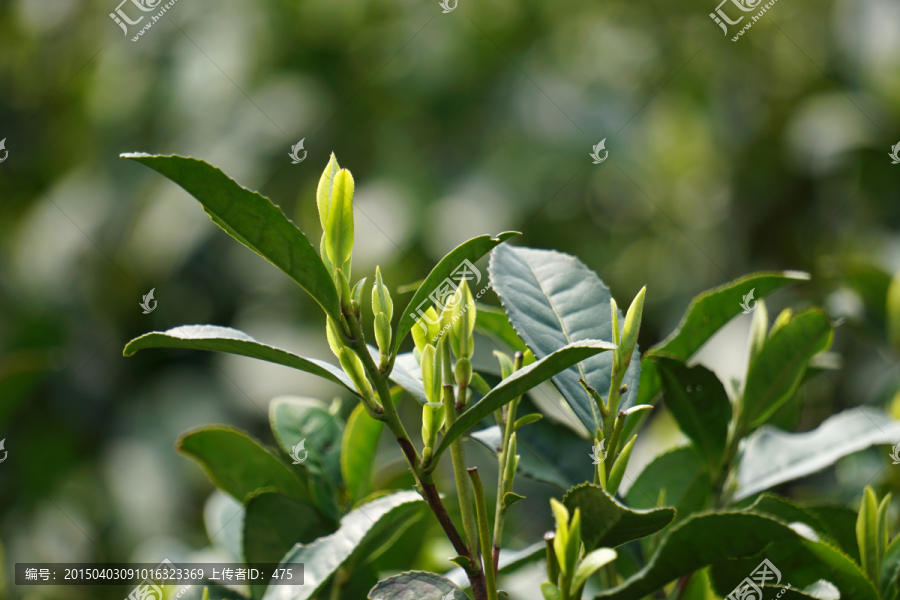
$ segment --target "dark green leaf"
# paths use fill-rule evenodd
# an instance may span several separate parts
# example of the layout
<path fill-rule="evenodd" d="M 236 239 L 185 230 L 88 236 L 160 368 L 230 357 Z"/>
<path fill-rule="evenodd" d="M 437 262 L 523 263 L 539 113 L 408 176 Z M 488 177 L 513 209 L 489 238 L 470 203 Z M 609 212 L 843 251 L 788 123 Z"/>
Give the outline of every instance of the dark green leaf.
<path fill-rule="evenodd" d="M 368 594 L 369 600 L 444 600 L 448 598 L 458 600 L 466 599 L 465 593 L 451 581 L 437 574 L 421 571 L 413 571 L 398 574 L 380 581 Z"/>
<path fill-rule="evenodd" d="M 613 548 L 627 542 L 645 537 L 659 531 L 670 523 L 675 515 L 675 509 L 666 507 L 647 510 L 633 510 L 621 504 L 600 487 L 590 484 L 582 484 L 568 491 L 562 501 L 572 514 L 577 507 L 581 510 L 582 539 L 588 552 L 599 547 Z"/>
<path fill-rule="evenodd" d="M 884 598 L 888 597 L 890 593 L 890 589 L 896 589 L 898 580 L 900 576 L 900 534 L 888 544 L 882 561 L 880 574 L 882 595 Z"/>
<path fill-rule="evenodd" d="M 830 346 L 833 336 L 833 329 L 827 315 L 819 309 L 812 309 L 796 315 L 768 339 L 749 368 L 742 403 L 741 422 L 752 428 L 758 426 L 788 400 L 797 388 L 812 357 Z"/>
<path fill-rule="evenodd" d="M 279 563 L 284 555 L 297 543 L 309 543 L 320 537 L 327 535 L 335 531 L 337 525 L 310 504 L 290 498 L 279 493 L 263 489 L 255 493 L 247 500 L 243 525 L 243 561 L 250 563 Z M 267 585 L 252 585 L 251 590 L 254 598 L 262 597 Z"/>
<path fill-rule="evenodd" d="M 810 279 L 807 273 L 792 271 L 762 272 L 750 274 L 732 281 L 722 286 L 705 291 L 693 299 L 676 330 L 662 342 L 652 347 L 646 352 L 645 356 L 655 355 L 678 359 L 686 362 L 725 324 L 744 310 L 741 305 L 744 296 L 753 290 L 755 300 L 761 299 L 786 286 Z M 641 377 L 641 393 L 638 403 L 652 404 L 660 389 L 661 383 L 653 372 Z"/>
<path fill-rule="evenodd" d="M 432 270 L 419 287 L 404 311 L 397 326 L 393 347 L 396 354 L 400 345 L 419 317 L 417 310 L 421 308 L 423 312 L 434 303 L 428 297 L 467 260 L 472 264 L 496 247 L 519 233 L 515 232 L 505 232 L 499 234 L 494 238 L 488 235 L 481 236 L 468 240 L 443 257 L 436 267 Z M 468 284 L 472 286 L 480 283 L 481 277 Z"/>
<path fill-rule="evenodd" d="M 609 289 L 594 273 L 575 257 L 554 251 L 541 250 L 503 245 L 491 252 L 489 269 L 494 290 L 500 297 L 510 322 L 522 340 L 539 359 L 566 345 L 586 339 L 612 340 L 612 330 Z M 555 376 L 552 381 L 589 432 L 596 432 L 599 418 L 593 401 L 578 382 L 582 378 L 604 398 L 608 396 L 613 355 L 609 353 L 593 357 Z M 619 407 L 626 408 L 634 404 L 640 379 L 640 360 L 633 359 L 622 382 L 629 387 Z M 619 314 L 620 324 L 625 319 Z"/>
<path fill-rule="evenodd" d="M 745 498 L 779 484 L 808 475 L 831 465 L 841 458 L 877 444 L 896 443 L 900 436 L 900 421 L 893 420 L 881 411 L 865 407 L 857 407 L 830 417 L 812 431 L 800 433 L 789 433 L 767 426 L 763 426 L 747 438 L 737 472 L 738 487 L 734 495 L 735 501 Z"/>
<path fill-rule="evenodd" d="M 435 456 L 439 456 L 448 447 L 451 442 L 476 425 L 495 410 L 580 361 L 584 360 L 601 352 L 616 348 L 611 343 L 594 340 L 585 340 L 567 346 L 516 372 L 508 378 L 502 381 L 486 395 L 460 415 L 444 436 L 438 448 L 435 452 Z"/>
<path fill-rule="evenodd" d="M 198 429 L 183 435 L 177 443 L 178 451 L 189 456 L 201 466 L 216 486 L 233 496 L 237 500 L 244 503 L 249 495 L 261 488 L 272 488 L 296 500 L 311 501 L 305 470 L 289 468 L 274 455 L 245 433 L 229 426 L 212 426 Z"/>
<path fill-rule="evenodd" d="M 638 600 L 677 579 L 713 563 L 754 555 L 765 548 L 777 547 L 783 542 L 796 539 L 798 535 L 783 523 L 771 517 L 745 512 L 717 512 L 694 515 L 671 527 L 661 541 L 655 553 L 642 569 L 618 586 L 601 592 L 595 599 L 622 600 Z M 742 571 L 744 577 L 749 576 L 756 564 Z"/>
<path fill-rule="evenodd" d="M 341 483 L 340 459 L 343 424 L 339 417 L 330 413 L 321 401 L 308 398 L 286 396 L 273 399 L 269 407 L 269 415 L 270 427 L 281 449 L 289 456 L 293 453 L 293 448 L 303 442 L 303 451 L 298 450 L 300 458 L 306 457 L 302 463 L 303 467 L 310 472 L 310 486 L 315 505 L 335 519 L 339 516 L 335 486 Z"/>
<path fill-rule="evenodd" d="M 786 523 L 802 523 L 814 530 L 819 537 L 837 545 L 836 541 L 831 538 L 831 532 L 825 523 L 813 513 L 780 497 L 769 494 L 762 494 L 747 510 L 755 512 L 768 514 L 777 518 Z"/>
<path fill-rule="evenodd" d="M 703 469 L 697 454 L 688 447 L 680 447 L 659 456 L 646 466 L 628 490 L 625 497 L 628 505 L 637 509 L 655 508 L 660 497 L 660 491 L 664 490 L 664 505 L 676 507 L 676 523 L 692 513 L 703 509 L 711 490 L 712 484 L 709 473 Z"/>
<path fill-rule="evenodd" d="M 829 537 L 835 541 L 840 549 L 858 563 L 860 559 L 857 541 L 856 542 L 855 528 L 857 513 L 853 510 L 844 506 L 823 506 L 807 505 L 802 508 L 808 513 L 814 516 L 826 527 Z"/>
<path fill-rule="evenodd" d="M 682 361 L 661 357 L 653 357 L 663 384 L 666 404 L 684 434 L 693 442 L 692 447 L 697 450 L 709 473 L 713 474 L 717 473 L 724 452 L 732 410 L 731 403 L 724 388 L 716 375 L 701 365 L 688 368 Z"/>
<path fill-rule="evenodd" d="M 344 433 L 341 448 L 341 469 L 351 501 L 355 503 L 367 496 L 370 491 L 372 475 L 375 461 L 375 454 L 384 423 L 373 418 L 366 413 L 364 404 L 359 403 L 349 418 Z"/>
<path fill-rule="evenodd" d="M 153 156 L 139 153 L 121 155 L 146 165 L 172 180 L 199 201 L 213 221 L 230 235 L 283 271 L 312 296 L 329 316 L 338 321 L 340 316 L 339 299 L 332 279 L 315 249 L 304 234 L 268 199 L 239 185 L 220 170 L 200 160 L 176 156 Z"/>
<path fill-rule="evenodd" d="M 357 508 L 344 516 L 337 531 L 330 535 L 319 539 L 309 544 L 298 544 L 283 557 L 282 563 L 299 562 L 304 564 L 304 586 L 269 586 L 264 600 L 307 600 L 317 595 L 340 566 L 350 560 L 356 560 L 372 542 L 390 542 L 396 533 L 410 524 L 412 518 L 417 517 L 424 502 L 417 492 L 403 491 L 379 498 Z"/>
<path fill-rule="evenodd" d="M 185 325 L 162 332 L 151 332 L 134 339 L 126 345 L 123 354 L 127 357 L 141 350 L 151 348 L 175 348 L 229 353 L 263 360 L 311 373 L 343 386 L 354 394 L 358 395 L 352 382 L 342 369 L 324 361 L 301 357 L 281 349 L 260 343 L 245 333 L 235 329 L 211 325 Z"/>

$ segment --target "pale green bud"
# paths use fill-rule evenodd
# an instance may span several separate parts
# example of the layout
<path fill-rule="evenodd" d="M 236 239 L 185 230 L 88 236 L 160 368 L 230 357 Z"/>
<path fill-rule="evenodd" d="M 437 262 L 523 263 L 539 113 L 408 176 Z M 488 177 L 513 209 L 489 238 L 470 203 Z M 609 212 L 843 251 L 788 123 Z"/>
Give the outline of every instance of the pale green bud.
<path fill-rule="evenodd" d="M 341 169 L 334 177 L 329 199 L 328 216 L 325 229 L 326 237 L 326 253 L 334 268 L 340 269 L 349 274 L 349 269 L 354 241 L 353 205 L 354 183 L 352 176 L 346 169 Z"/>
<path fill-rule="evenodd" d="M 462 357 L 457 360 L 455 367 L 455 376 L 458 385 L 463 386 L 463 385 L 468 386 L 471 381 L 473 372 L 471 363 L 469 359 L 465 357 Z"/>
<path fill-rule="evenodd" d="M 748 365 L 753 363 L 754 359 L 758 355 L 766 341 L 769 327 L 767 309 L 763 300 L 759 298 L 752 319 L 749 339 L 748 360 Z"/>
<path fill-rule="evenodd" d="M 502 380 L 510 377 L 515 370 L 515 367 L 512 359 L 508 355 L 503 352 L 498 350 L 494 350 L 493 353 L 497 358 L 500 364 Z"/>
<path fill-rule="evenodd" d="M 374 398 L 374 393 L 371 384 L 366 376 L 362 363 L 358 356 L 348 348 L 345 347 L 340 350 L 338 357 L 343 369 L 353 382 L 357 389 L 365 398 L 370 399 Z"/>
<path fill-rule="evenodd" d="M 377 345 L 382 355 L 385 355 L 389 353 L 392 333 L 391 324 L 386 314 L 384 313 L 379 313 L 375 315 L 374 328 Z"/>
<path fill-rule="evenodd" d="M 510 438 L 509 444 L 506 456 L 506 463 L 504 466 L 504 480 L 509 486 L 514 480 L 519 460 L 519 456 L 516 454 L 517 448 L 516 435 L 514 432 Z"/>
<path fill-rule="evenodd" d="M 631 361 L 633 351 L 636 345 L 638 335 L 640 328 L 646 289 L 646 285 L 639 292 L 632 302 L 627 312 L 623 329 L 621 335 L 621 342 L 619 346 L 619 368 L 623 371 L 627 368 Z"/>
<path fill-rule="evenodd" d="M 454 354 L 459 358 L 463 357 L 470 358 L 474 352 L 473 334 L 476 316 L 475 302 L 467 283 L 464 279 L 455 294 L 455 300 L 452 311 L 451 328 L 451 343 Z"/>
<path fill-rule="evenodd" d="M 775 333 L 790 322 L 793 317 L 793 312 L 790 308 L 786 308 L 781 312 L 775 320 L 769 334 L 770 339 Z"/>
<path fill-rule="evenodd" d="M 327 229 L 327 223 L 329 211 L 330 200 L 332 193 L 334 179 L 340 169 L 334 153 L 332 153 L 328 164 L 322 174 L 318 184 L 316 198 L 320 222 L 323 232 L 323 249 L 324 247 L 324 233 Z M 327 255 L 323 250 L 322 254 L 323 258 Z"/>
<path fill-rule="evenodd" d="M 337 358 L 340 358 L 340 350 L 345 347 L 341 340 L 343 339 L 337 326 L 331 317 L 327 317 L 326 332 L 327 341 L 331 350 Z"/>
<path fill-rule="evenodd" d="M 442 383 L 441 372 L 440 353 L 433 345 L 427 344 L 422 351 L 421 364 L 423 379 L 423 385 L 426 397 L 430 402 L 437 403 L 442 402 Z"/>
<path fill-rule="evenodd" d="M 352 306 L 352 295 L 348 281 L 342 270 L 339 267 L 336 271 L 336 277 L 339 285 L 340 293 L 340 300 L 342 311 L 348 315 L 353 313 Z"/>
<path fill-rule="evenodd" d="M 425 316 L 418 319 L 412 328 L 412 336 L 417 350 L 421 353 L 426 344 L 436 344 L 435 338 L 438 334 L 440 330 L 440 320 L 434 307 L 429 307 L 425 312 Z"/>
<path fill-rule="evenodd" d="M 393 303 L 389 292 L 382 279 L 380 268 L 376 266 L 375 284 L 372 290 L 372 306 L 373 314 L 377 314 L 382 312 L 386 314 L 390 322 L 393 316 Z"/>

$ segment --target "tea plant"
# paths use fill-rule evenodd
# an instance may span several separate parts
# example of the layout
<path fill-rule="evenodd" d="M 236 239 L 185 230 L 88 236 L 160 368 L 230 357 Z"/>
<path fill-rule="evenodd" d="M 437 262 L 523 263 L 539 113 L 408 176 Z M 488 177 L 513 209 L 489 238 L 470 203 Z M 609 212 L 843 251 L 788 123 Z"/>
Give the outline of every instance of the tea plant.
<path fill-rule="evenodd" d="M 318 249 L 267 199 L 238 185 L 217 169 L 195 158 L 125 155 L 160 172 L 194 196 L 218 226 L 294 279 L 325 311 L 327 341 L 340 366 L 266 345 L 239 331 L 213 325 L 185 326 L 141 336 L 125 346 L 126 357 L 146 348 L 187 348 L 249 356 L 308 372 L 340 385 L 358 402 L 345 424 L 335 408 L 310 399 L 284 398 L 271 402 L 270 420 L 274 437 L 293 465 L 236 428 L 212 426 L 189 432 L 179 441 L 179 450 L 199 462 L 215 485 L 243 505 L 242 558 L 248 562 L 301 562 L 306 565 L 304 586 L 253 586 L 252 596 L 269 599 L 346 598 L 447 600 L 471 593 L 476 600 L 498 600 L 498 577 L 529 562 L 547 559 L 547 580 L 539 589 L 546 600 L 580 599 L 589 588 L 597 599 L 710 598 L 713 594 L 749 597 L 748 577 L 763 558 L 781 568 L 776 582 L 763 577 L 758 590 L 785 598 L 896 599 L 900 544 L 888 541 L 886 499 L 877 507 L 869 490 L 859 514 L 837 507 L 798 505 L 764 491 L 821 469 L 852 452 L 900 437 L 900 425 L 876 410 L 853 409 L 831 417 L 810 433 L 788 434 L 799 411 L 801 385 L 825 367 L 834 327 L 822 310 L 782 311 L 771 326 L 763 297 L 808 277 L 796 272 L 756 272 L 695 297 L 674 333 L 641 355 L 637 345 L 646 290 L 642 288 L 623 316 L 603 282 L 574 256 L 505 244 L 514 233 L 472 238 L 439 261 L 395 319 L 394 299 L 376 267 L 370 293 L 365 294 L 366 278 L 352 279 L 354 179 L 332 156 L 318 184 L 316 200 L 323 233 Z M 414 570 L 378 581 L 366 565 L 392 545 L 425 504 L 455 550 L 457 570 L 442 575 Z M 550 504 L 558 526 L 543 541 L 517 553 L 502 549 L 507 511 L 523 497 L 513 490 L 518 474 L 557 485 L 564 494 Z M 689 361 L 711 336 L 746 307 L 750 292 L 756 293 L 746 378 L 724 385 L 710 370 Z M 689 443 L 656 457 L 633 481 L 624 476 L 641 424 L 661 398 Z M 413 490 L 372 489 L 375 448 L 384 426 L 392 433 L 406 462 Z M 550 380 L 588 434 L 585 439 L 536 413 L 527 393 Z M 467 435 L 496 454 L 499 474 L 492 514 L 478 469 L 469 468 L 462 439 Z M 509 348 L 495 353 L 500 378 L 472 367 L 476 330 Z M 475 302 L 488 289 L 473 291 L 473 263 L 490 253 L 490 281 L 504 310 Z M 449 516 L 434 473 L 448 454 L 453 473 L 460 524 Z M 408 396 L 421 406 L 421 440 L 412 440 L 396 405 Z M 368 344 L 362 306 L 371 301 L 374 345 Z M 411 332 L 414 351 L 401 354 L 401 345 Z"/>

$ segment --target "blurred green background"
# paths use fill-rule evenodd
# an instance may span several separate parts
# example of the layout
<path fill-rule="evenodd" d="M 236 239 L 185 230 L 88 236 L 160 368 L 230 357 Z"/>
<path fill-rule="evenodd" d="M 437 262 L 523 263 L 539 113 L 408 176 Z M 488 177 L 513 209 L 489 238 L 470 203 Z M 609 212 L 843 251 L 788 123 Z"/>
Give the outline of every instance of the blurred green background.
<path fill-rule="evenodd" d="M 840 408 L 863 404 L 889 406 L 898 386 L 897 356 L 886 342 L 884 301 L 890 275 L 900 268 L 900 170 L 886 155 L 900 137 L 900 0 L 781 0 L 735 44 L 710 20 L 714 1 L 460 0 L 457 10 L 443 14 L 437 0 L 224 1 L 180 0 L 135 43 L 109 18 L 117 0 L 4 0 L 0 5 L 0 134 L 10 155 L 0 166 L 0 434 L 10 455 L 0 466 L 0 536 L 7 577 L 0 595 L 22 596 L 10 582 L 12 563 L 30 561 L 158 561 L 208 547 L 202 509 L 212 487 L 198 467 L 173 451 L 180 432 L 213 421 L 235 424 L 272 443 L 265 412 L 271 398 L 289 393 L 331 401 L 341 390 L 313 377 L 243 358 L 161 350 L 123 359 L 123 344 L 146 331 L 204 322 L 240 327 L 257 339 L 330 361 L 320 310 L 289 279 L 218 230 L 186 192 L 144 167 L 117 157 L 130 151 L 198 156 L 272 199 L 316 242 L 321 234 L 314 199 L 315 186 L 332 150 L 356 178 L 356 279 L 380 266 L 391 289 L 421 279 L 444 253 L 468 237 L 507 230 L 524 232 L 516 243 L 573 253 L 598 272 L 623 307 L 644 284 L 649 285 L 641 343 L 644 348 L 671 332 L 693 295 L 757 269 L 809 270 L 813 281 L 776 296 L 769 311 L 820 303 L 844 322 L 835 341 L 845 366 L 808 386 L 798 429 L 809 429 Z M 781 491 L 851 504 L 867 480 L 900 490 L 900 479 L 874 450 L 844 459 L 836 468 Z M 511 547 L 533 543 L 550 525 L 547 486 L 523 484 L 528 500 L 510 512 Z M 384 569 L 446 568 L 447 542 L 425 541 L 421 527 L 384 558 Z M 741 370 L 749 316 L 725 329 L 705 354 L 722 378 Z M 28 598 L 123 597 L 127 588 L 35 588 Z M 402 471 L 399 454 L 389 443 L 382 448 L 385 470 Z M 595 166 L 587 154 L 603 138 L 610 158 Z M 648 446 L 671 442 L 663 414 Z M 159 308 L 146 316 L 137 304 L 152 287 Z M 309 156 L 294 166 L 287 153 L 302 138 Z M 490 464 L 485 452 L 470 445 L 472 462 Z M 135 18 L 140 12 L 130 3 L 122 9 Z"/>

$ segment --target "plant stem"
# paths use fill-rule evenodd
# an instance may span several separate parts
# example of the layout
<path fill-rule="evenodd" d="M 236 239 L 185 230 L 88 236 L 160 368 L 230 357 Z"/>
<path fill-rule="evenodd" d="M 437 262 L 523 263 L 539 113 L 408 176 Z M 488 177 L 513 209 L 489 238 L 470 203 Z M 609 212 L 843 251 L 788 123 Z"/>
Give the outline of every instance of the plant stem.
<path fill-rule="evenodd" d="M 391 431 L 401 448 L 413 474 L 420 487 L 420 492 L 435 515 L 458 554 L 470 560 L 473 567 L 466 570 L 476 600 L 488 600 L 484 574 L 474 554 L 466 545 L 444 507 L 431 475 L 420 470 L 417 453 L 398 415 L 391 396 L 388 381 L 390 369 L 383 373 L 374 362 L 366 346 L 361 326 L 357 318 L 351 314 L 347 319 L 354 339 L 347 340 L 360 359 L 382 403 L 383 412 L 381 418 Z"/>
<path fill-rule="evenodd" d="M 517 414 L 517 408 L 521 399 L 521 395 L 510 402 L 507 409 L 500 452 L 498 454 L 498 480 L 493 540 L 491 553 L 494 572 L 498 574 L 499 564 L 499 557 L 506 512 L 503 501 L 504 496 L 507 491 L 511 491 L 511 482 L 506 482 L 505 469 L 511 436 L 513 432 Z M 514 372 L 521 369 L 524 358 L 523 352 L 517 352 L 514 361 Z"/>
<path fill-rule="evenodd" d="M 474 493 L 477 512 L 477 517 L 481 543 L 482 548 L 486 548 L 490 542 L 489 525 L 486 504 L 482 482 L 476 467 L 468 469 L 468 473 L 471 479 Z M 493 568 L 485 565 L 484 569 L 486 578 L 488 597 L 489 600 L 497 600 L 497 595 L 496 576 Z"/>

